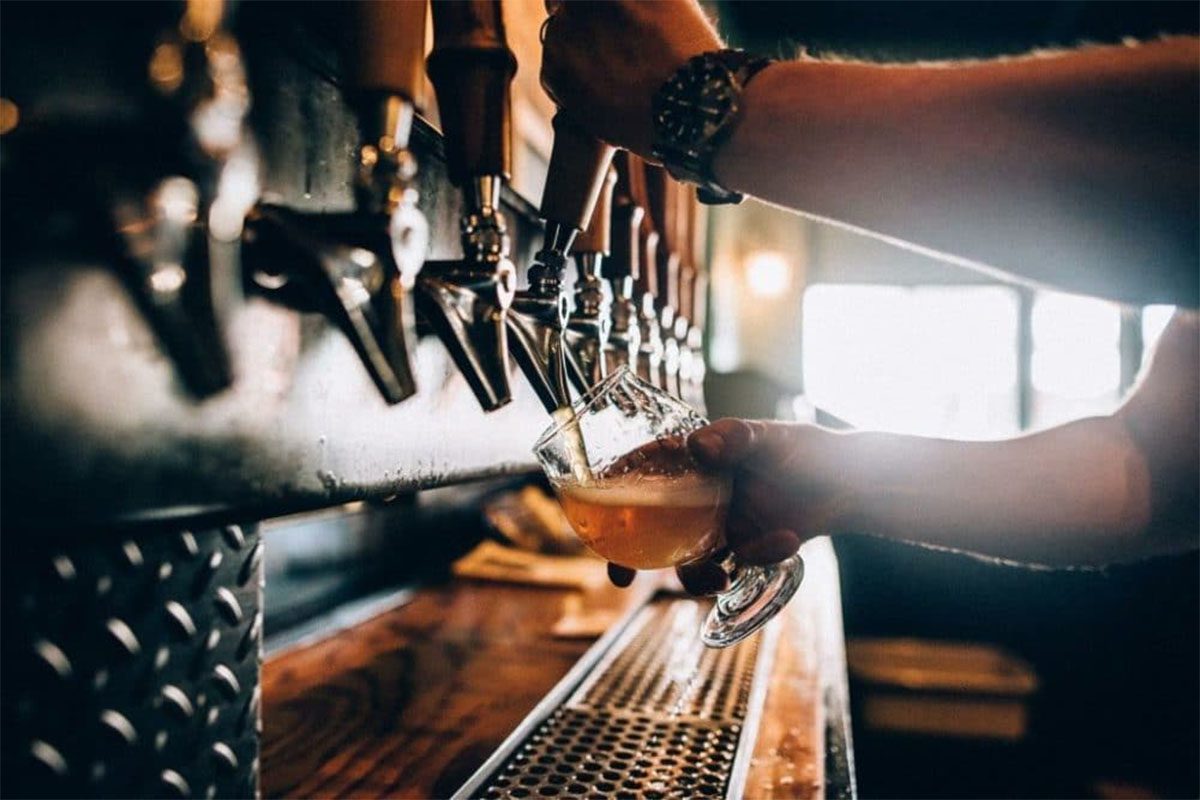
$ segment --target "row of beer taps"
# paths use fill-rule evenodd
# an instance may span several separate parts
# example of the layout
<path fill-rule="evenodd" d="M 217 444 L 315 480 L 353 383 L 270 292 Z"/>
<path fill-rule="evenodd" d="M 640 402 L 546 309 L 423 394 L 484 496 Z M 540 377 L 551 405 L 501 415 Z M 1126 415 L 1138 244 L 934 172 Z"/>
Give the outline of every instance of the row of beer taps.
<path fill-rule="evenodd" d="M 517 64 L 506 42 L 499 0 L 441 0 L 431 3 L 359 1 L 351 5 L 356 36 L 346 93 L 360 124 L 354 210 L 341 213 L 307 213 L 261 200 L 252 168 L 231 200 L 216 178 L 213 190 L 184 192 L 183 200 L 157 197 L 163 210 L 140 230 L 154 232 L 151 261 L 178 270 L 170 287 L 161 266 L 148 270 L 147 288 L 158 292 L 156 326 L 177 360 L 187 360 L 185 383 L 200 397 L 230 384 L 229 358 L 213 328 L 212 302 L 193 287 L 209 280 L 195 236 L 236 239 L 243 269 L 263 291 L 298 296 L 328 312 L 351 341 L 385 401 L 398 404 L 418 391 L 413 361 L 418 315 L 441 340 L 485 411 L 501 408 L 512 398 L 509 363 L 515 361 L 548 412 L 568 405 L 621 365 L 692 404 L 702 404 L 705 290 L 702 272 L 703 217 L 694 191 L 670 179 L 664 170 L 588 137 L 560 113 L 553 119 L 554 143 L 539 212 L 545 222 L 544 240 L 519 289 L 500 194 L 510 177 L 512 138 L 510 86 Z M 417 190 L 417 160 L 408 145 L 415 118 L 422 111 L 425 70 L 437 94 L 449 180 L 461 193 L 460 260 L 425 260 L 429 235 Z M 237 145 L 209 156 L 218 171 L 229 171 L 236 156 L 252 160 L 252 139 L 236 119 Z M 240 58 L 233 39 L 213 22 L 201 44 L 209 57 Z M 190 98 L 215 98 L 221 87 L 212 75 Z M 426 14 L 432 12 L 434 50 L 424 59 Z M 568 264 L 576 266 L 573 298 L 567 295 Z M 198 139 L 202 122 L 192 99 L 192 129 Z M 248 104 L 245 81 L 234 93 Z M 190 0 L 189 15 L 207 3 Z M 163 242 L 174 243 L 177 252 L 163 252 Z"/>

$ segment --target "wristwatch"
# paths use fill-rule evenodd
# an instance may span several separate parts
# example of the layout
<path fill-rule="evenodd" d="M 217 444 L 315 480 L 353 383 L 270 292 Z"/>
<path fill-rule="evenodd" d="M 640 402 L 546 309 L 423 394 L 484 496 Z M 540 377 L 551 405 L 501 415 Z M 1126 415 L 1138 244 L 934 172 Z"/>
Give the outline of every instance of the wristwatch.
<path fill-rule="evenodd" d="M 698 185 L 699 200 L 708 204 L 739 203 L 744 197 L 719 185 L 712 171 L 712 162 L 718 149 L 730 136 L 741 108 L 741 94 L 750 78 L 775 61 L 739 50 L 725 49 L 701 54 L 692 58 L 666 81 L 654 96 L 652 107 L 654 131 L 652 153 L 676 179 Z"/>

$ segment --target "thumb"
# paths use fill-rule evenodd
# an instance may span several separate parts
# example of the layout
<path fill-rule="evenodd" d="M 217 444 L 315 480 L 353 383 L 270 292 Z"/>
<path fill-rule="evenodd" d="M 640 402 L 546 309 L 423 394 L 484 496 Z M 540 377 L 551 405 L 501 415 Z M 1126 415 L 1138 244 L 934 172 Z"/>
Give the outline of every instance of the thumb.
<path fill-rule="evenodd" d="M 726 418 L 721 419 L 695 431 L 688 436 L 687 444 L 690 452 L 702 465 L 714 469 L 726 469 L 740 464 L 753 454 L 762 444 L 767 427 L 762 421 Z"/>

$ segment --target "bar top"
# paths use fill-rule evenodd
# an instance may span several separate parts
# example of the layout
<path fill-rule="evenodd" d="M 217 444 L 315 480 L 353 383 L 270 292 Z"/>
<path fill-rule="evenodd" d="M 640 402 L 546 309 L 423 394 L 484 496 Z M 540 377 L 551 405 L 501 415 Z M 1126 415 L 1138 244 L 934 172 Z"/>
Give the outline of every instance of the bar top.
<path fill-rule="evenodd" d="M 591 645 L 592 639 L 560 639 L 550 633 L 570 592 L 459 580 L 418 591 L 411 601 L 314 644 L 292 648 L 266 660 L 263 671 L 262 793 L 267 797 L 448 797 L 476 770 Z M 841 618 L 836 561 L 827 539 L 805 545 L 806 581 L 787 610 L 745 793 L 756 798 L 809 798 L 852 795 Z M 663 578 L 644 574 L 630 591 L 608 587 L 585 598 L 586 607 L 618 610 L 642 603 Z"/>

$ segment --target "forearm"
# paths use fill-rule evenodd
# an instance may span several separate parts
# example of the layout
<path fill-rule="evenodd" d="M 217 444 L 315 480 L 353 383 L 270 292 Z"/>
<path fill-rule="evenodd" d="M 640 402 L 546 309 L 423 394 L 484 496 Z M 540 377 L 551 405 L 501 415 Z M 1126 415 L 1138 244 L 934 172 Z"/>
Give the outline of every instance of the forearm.
<path fill-rule="evenodd" d="M 774 65 L 753 80 L 745 93 L 743 117 L 715 163 L 716 175 L 726 184 L 767 200 L 1031 279 L 1117 299 L 1197 305 L 1197 98 L 1200 50 L 1195 39 L 1173 39 L 1135 47 L 1090 48 L 1059 55 L 941 67 L 802 62 Z"/>
<path fill-rule="evenodd" d="M 847 486 L 842 512 L 834 523 L 835 531 L 873 534 L 1029 563 L 1060 565 L 1109 563 L 1148 555 L 1145 532 L 1151 516 L 1149 479 L 1145 460 L 1120 422 L 1113 418 L 1093 418 L 1005 442 L 963 442 L 874 433 L 831 434 L 827 455 Z"/>

